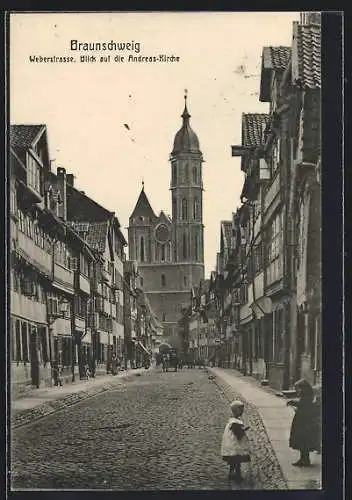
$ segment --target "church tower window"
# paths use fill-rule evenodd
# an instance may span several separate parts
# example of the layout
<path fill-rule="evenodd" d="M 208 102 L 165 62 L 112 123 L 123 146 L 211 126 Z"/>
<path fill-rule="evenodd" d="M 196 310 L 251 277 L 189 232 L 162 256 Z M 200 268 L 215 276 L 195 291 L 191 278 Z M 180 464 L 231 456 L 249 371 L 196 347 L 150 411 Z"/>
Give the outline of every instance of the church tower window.
<path fill-rule="evenodd" d="M 162 274 L 161 277 L 161 286 L 165 287 L 166 285 L 166 279 L 165 274 Z"/>
<path fill-rule="evenodd" d="M 184 174 L 185 184 L 188 184 L 189 180 L 189 168 L 187 163 L 186 162 L 184 169 L 185 167 Z"/>
<path fill-rule="evenodd" d="M 162 321 L 165 322 L 166 321 L 166 317 L 165 313 L 162 313 Z"/>
<path fill-rule="evenodd" d="M 195 237 L 195 260 L 198 261 L 199 259 L 199 237 L 197 234 Z"/>
<path fill-rule="evenodd" d="M 187 276 L 184 276 L 184 286 L 187 286 Z"/>
<path fill-rule="evenodd" d="M 143 235 L 140 239 L 140 261 L 143 262 L 145 261 L 145 249 L 144 238 Z"/>
<path fill-rule="evenodd" d="M 193 204 L 193 218 L 196 219 L 199 217 L 199 202 L 198 198 L 195 198 Z"/>
<path fill-rule="evenodd" d="M 193 168 L 193 183 L 196 184 L 198 183 L 197 168 L 195 165 Z"/>
<path fill-rule="evenodd" d="M 173 219 L 177 219 L 177 201 L 176 197 L 173 197 L 172 202 L 172 217 Z"/>
<path fill-rule="evenodd" d="M 187 254 L 187 237 L 185 233 L 183 236 L 183 258 L 186 259 L 187 259 L 188 255 Z"/>
<path fill-rule="evenodd" d="M 172 183 L 173 185 L 177 184 L 177 164 L 178 163 L 174 162 L 172 164 Z"/>
<path fill-rule="evenodd" d="M 165 244 L 162 244 L 161 247 L 161 261 L 165 261 L 166 259 L 166 255 Z"/>
<path fill-rule="evenodd" d="M 182 201 L 182 218 L 183 220 L 187 220 L 188 216 L 187 198 L 186 200 L 185 197 Z"/>

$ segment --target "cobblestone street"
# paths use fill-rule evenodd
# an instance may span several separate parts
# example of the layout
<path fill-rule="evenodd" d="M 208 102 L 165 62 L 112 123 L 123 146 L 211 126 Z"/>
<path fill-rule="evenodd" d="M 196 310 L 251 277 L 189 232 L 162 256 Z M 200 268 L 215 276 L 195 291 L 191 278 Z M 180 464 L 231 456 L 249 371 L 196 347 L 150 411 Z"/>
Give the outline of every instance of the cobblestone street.
<path fill-rule="evenodd" d="M 240 488 L 234 483 L 229 487 L 227 476 L 228 470 L 220 455 L 220 442 L 224 426 L 230 415 L 227 392 L 213 380 L 209 380 L 207 371 L 195 369 L 161 373 L 157 370 L 145 373 L 131 381 L 63 410 L 59 411 L 31 424 L 13 430 L 12 441 L 12 489 L 40 488 L 55 489 L 178 490 L 206 490 Z M 248 435 L 253 445 L 253 457 L 251 465 L 243 467 L 245 480 L 240 489 L 286 489 L 280 468 L 255 408 L 250 406 L 244 419 L 252 426 Z"/>

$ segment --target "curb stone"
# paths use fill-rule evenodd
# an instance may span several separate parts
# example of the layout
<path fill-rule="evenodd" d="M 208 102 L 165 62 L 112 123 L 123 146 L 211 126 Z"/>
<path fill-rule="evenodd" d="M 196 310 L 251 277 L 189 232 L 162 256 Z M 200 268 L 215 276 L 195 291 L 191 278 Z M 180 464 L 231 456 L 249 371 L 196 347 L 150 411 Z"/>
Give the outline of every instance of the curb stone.
<path fill-rule="evenodd" d="M 245 403 L 247 422 L 251 429 L 255 429 L 255 433 L 248 432 L 248 436 L 253 452 L 251 459 L 250 468 L 255 477 L 260 477 L 261 486 L 265 489 L 271 489 L 288 490 L 288 485 L 265 428 L 262 420 L 254 404 L 250 403 L 228 383 L 221 379 L 219 375 L 212 373 L 216 378 L 209 381 L 215 383 L 226 398 L 230 402 L 235 399 L 239 399 Z"/>
<path fill-rule="evenodd" d="M 67 395 L 46 403 L 41 404 L 36 407 L 24 410 L 16 410 L 12 412 L 11 420 L 13 429 L 29 424 L 64 408 L 72 406 L 84 400 L 114 388 L 134 378 L 136 374 L 132 373 L 131 374 L 120 377 L 112 382 L 108 382 L 96 387 L 92 387 L 72 394 Z"/>

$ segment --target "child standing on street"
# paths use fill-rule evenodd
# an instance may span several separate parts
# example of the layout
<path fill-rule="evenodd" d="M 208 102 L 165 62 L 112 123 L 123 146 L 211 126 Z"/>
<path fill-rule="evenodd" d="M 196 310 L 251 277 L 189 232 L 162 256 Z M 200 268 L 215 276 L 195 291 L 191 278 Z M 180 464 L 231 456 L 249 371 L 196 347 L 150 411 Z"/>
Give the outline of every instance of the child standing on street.
<path fill-rule="evenodd" d="M 246 435 L 246 431 L 250 428 L 245 426 L 241 418 L 244 410 L 244 402 L 235 399 L 230 405 L 233 417 L 229 419 L 225 427 L 222 439 L 221 448 L 221 454 L 224 461 L 228 463 L 229 467 L 229 479 L 231 479 L 233 473 L 235 470 L 235 478 L 238 482 L 242 481 L 241 470 L 241 463 L 250 462 L 250 447 L 248 438 Z"/>
<path fill-rule="evenodd" d="M 300 459 L 293 464 L 294 466 L 303 467 L 310 465 L 310 451 L 320 451 L 319 420 L 319 416 L 316 409 L 320 407 L 314 403 L 314 392 L 312 386 L 304 378 L 295 383 L 296 394 L 299 398 L 298 402 L 294 400 L 288 401 L 287 405 L 296 406 L 296 412 L 292 421 L 289 442 L 289 447 L 300 451 Z"/>

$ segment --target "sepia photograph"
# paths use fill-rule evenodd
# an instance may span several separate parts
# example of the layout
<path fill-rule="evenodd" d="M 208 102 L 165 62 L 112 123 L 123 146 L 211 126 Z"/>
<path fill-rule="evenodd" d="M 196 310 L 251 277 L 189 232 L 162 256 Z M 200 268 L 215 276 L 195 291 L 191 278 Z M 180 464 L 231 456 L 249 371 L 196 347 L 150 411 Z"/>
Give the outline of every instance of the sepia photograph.
<path fill-rule="evenodd" d="M 212 491 L 225 490 L 321 490 L 323 457 L 322 275 L 321 30 L 321 12 L 279 12 L 12 12 L 9 16 L 9 118 L 8 139 L 9 229 L 9 298 L 8 351 L 10 407 L 10 490 Z"/>

